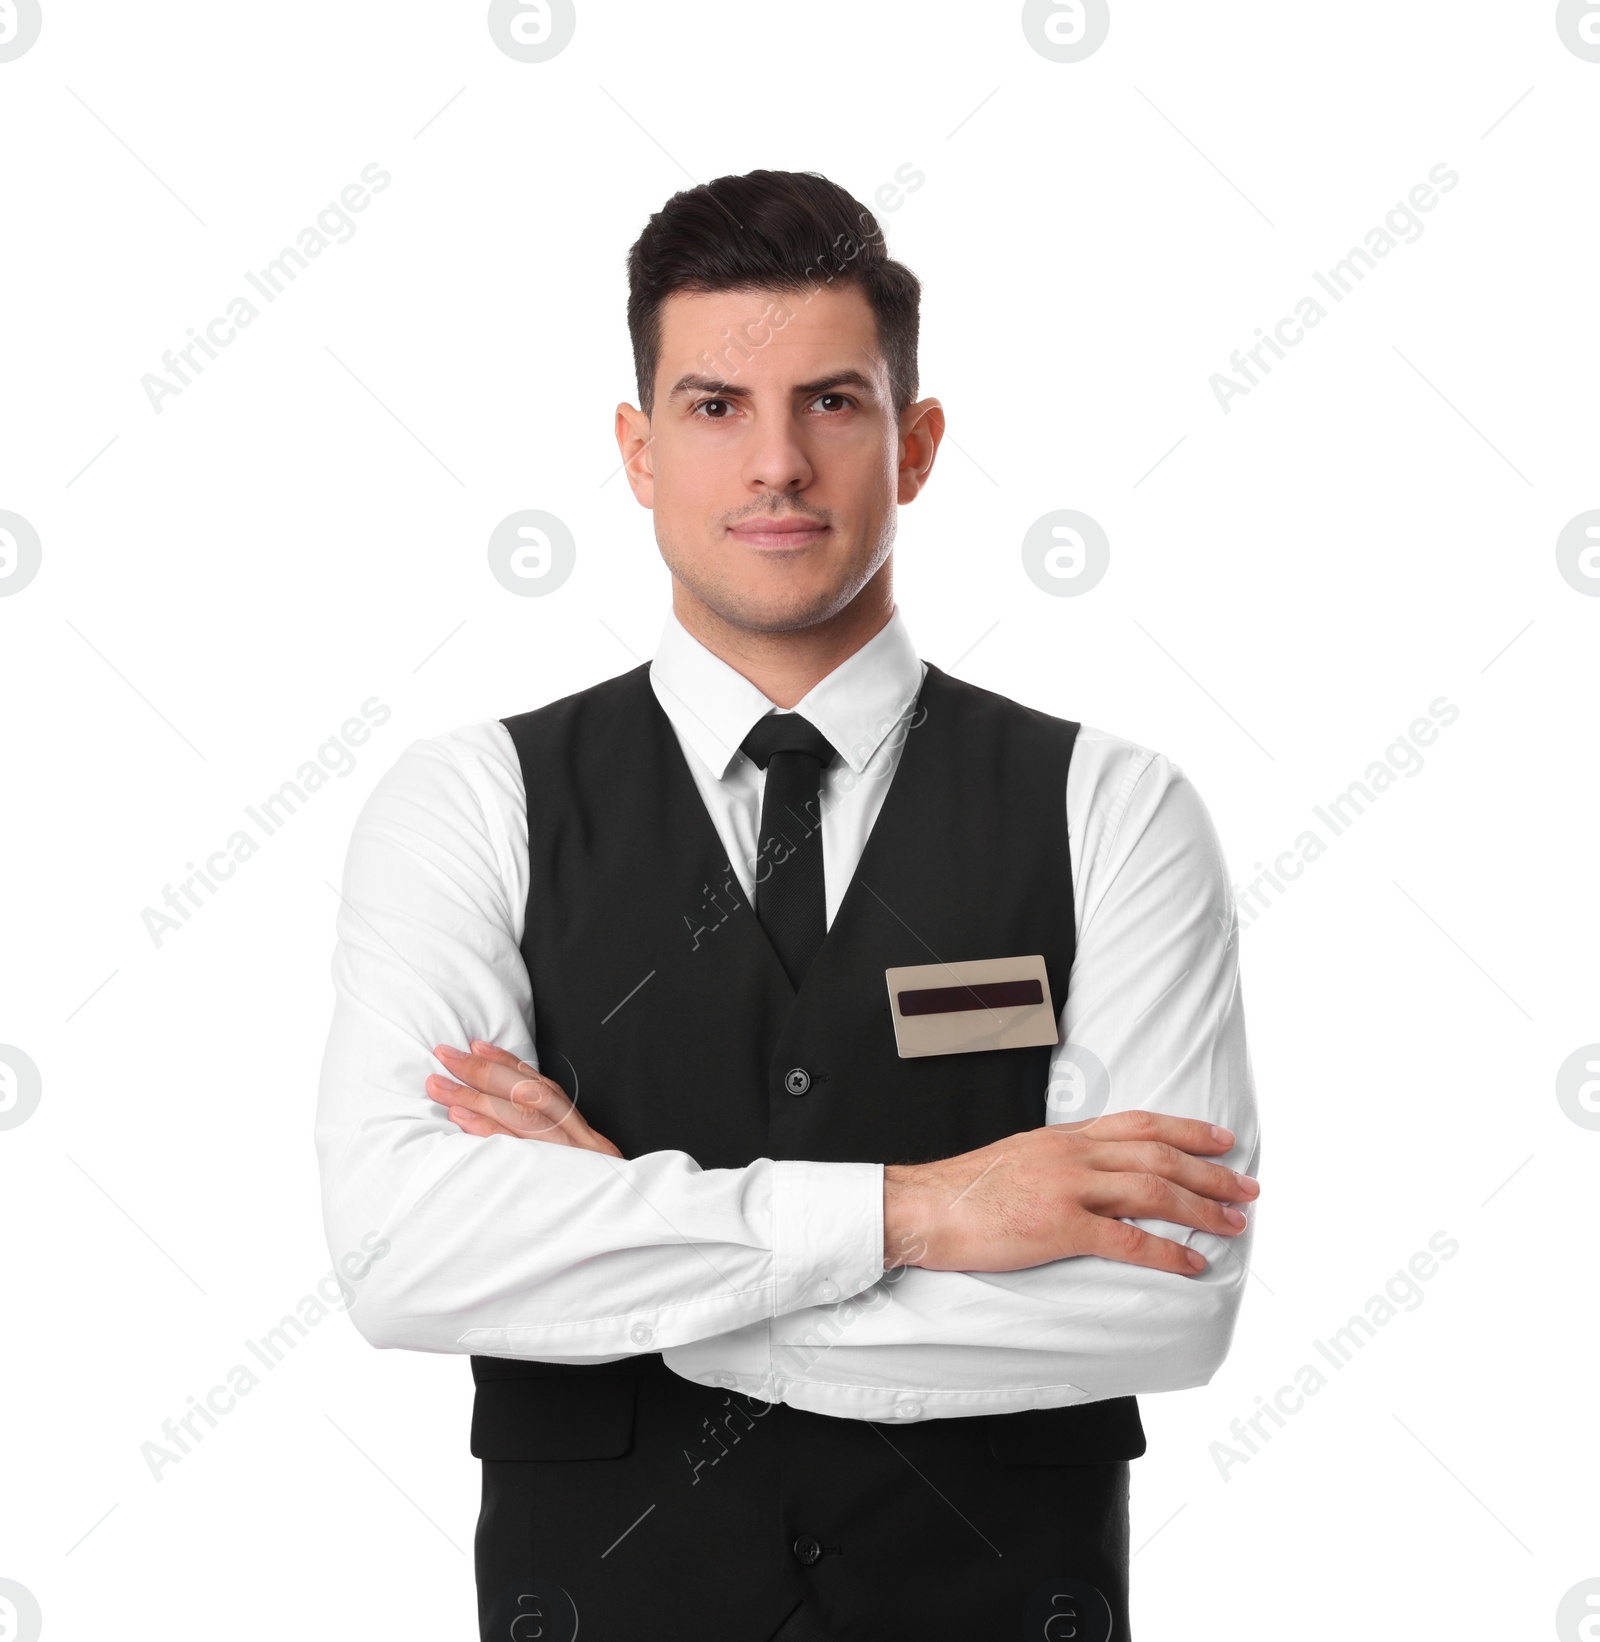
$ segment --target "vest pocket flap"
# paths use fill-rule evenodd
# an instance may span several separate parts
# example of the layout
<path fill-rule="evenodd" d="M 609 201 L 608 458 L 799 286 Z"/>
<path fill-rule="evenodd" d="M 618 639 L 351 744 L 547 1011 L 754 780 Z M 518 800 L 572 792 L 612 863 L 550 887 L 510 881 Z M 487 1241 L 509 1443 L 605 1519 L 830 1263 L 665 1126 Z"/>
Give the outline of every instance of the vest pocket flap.
<path fill-rule="evenodd" d="M 1135 1398 L 1123 1397 L 1085 1404 L 1017 1412 L 998 1416 L 989 1442 L 993 1458 L 1006 1464 L 1100 1464 L 1137 1459 L 1146 1452 L 1146 1441 Z"/>
<path fill-rule="evenodd" d="M 482 1380 L 476 1386 L 470 1444 L 473 1457 L 498 1462 L 560 1461 L 619 1457 L 632 1445 L 636 1382 L 631 1376 L 587 1374 L 580 1378 L 532 1377 Z"/>

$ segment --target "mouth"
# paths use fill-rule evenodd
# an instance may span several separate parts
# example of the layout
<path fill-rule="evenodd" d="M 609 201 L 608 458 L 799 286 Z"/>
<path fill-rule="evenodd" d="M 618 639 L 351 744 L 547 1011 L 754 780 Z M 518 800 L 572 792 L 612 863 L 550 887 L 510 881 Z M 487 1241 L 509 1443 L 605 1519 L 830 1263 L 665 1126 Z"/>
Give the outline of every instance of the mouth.
<path fill-rule="evenodd" d="M 797 518 L 770 518 L 750 521 L 743 525 L 730 529 L 729 534 L 743 545 L 766 551 L 791 551 L 810 546 L 822 539 L 830 530 L 829 526 Z"/>

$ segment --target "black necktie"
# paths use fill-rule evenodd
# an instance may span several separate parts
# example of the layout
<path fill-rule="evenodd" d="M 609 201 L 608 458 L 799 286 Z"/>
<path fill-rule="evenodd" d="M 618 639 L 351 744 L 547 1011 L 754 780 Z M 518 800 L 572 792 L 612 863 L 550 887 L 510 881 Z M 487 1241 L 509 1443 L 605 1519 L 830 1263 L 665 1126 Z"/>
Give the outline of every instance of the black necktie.
<path fill-rule="evenodd" d="M 770 713 L 759 721 L 741 744 L 743 752 L 766 774 L 754 875 L 756 880 L 755 911 L 795 989 L 799 988 L 827 930 L 819 797 L 823 770 L 834 760 L 835 749 L 821 731 L 797 713 Z"/>

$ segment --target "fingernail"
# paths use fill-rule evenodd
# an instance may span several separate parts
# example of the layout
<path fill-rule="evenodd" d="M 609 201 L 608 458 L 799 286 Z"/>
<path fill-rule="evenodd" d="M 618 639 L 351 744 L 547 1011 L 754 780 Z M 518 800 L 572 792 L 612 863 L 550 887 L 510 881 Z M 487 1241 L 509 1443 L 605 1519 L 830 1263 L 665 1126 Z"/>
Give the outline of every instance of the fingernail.
<path fill-rule="evenodd" d="M 1223 1211 L 1223 1217 L 1228 1224 L 1237 1228 L 1243 1228 L 1247 1222 L 1244 1214 L 1236 1208 L 1230 1205 L 1225 1207 Z"/>
<path fill-rule="evenodd" d="M 474 1052 L 481 1053 L 492 1050 L 495 1046 L 489 1043 L 485 1040 L 479 1040 L 475 1039 L 471 1041 L 471 1046 Z"/>
<path fill-rule="evenodd" d="M 1198 1272 L 1204 1269 L 1206 1265 L 1205 1257 L 1196 1250 L 1187 1248 L 1186 1253 L 1188 1262 L 1193 1269 Z"/>
<path fill-rule="evenodd" d="M 435 1045 L 434 1053 L 441 1058 L 453 1056 L 460 1057 L 465 1053 L 449 1045 Z"/>
<path fill-rule="evenodd" d="M 1220 1126 L 1212 1125 L 1211 1130 L 1212 1138 L 1220 1144 L 1232 1145 L 1235 1138 L 1231 1131 Z"/>
<path fill-rule="evenodd" d="M 1254 1178 L 1233 1170 L 1237 1182 L 1242 1190 L 1251 1195 L 1258 1193 L 1260 1189 L 1259 1182 Z"/>

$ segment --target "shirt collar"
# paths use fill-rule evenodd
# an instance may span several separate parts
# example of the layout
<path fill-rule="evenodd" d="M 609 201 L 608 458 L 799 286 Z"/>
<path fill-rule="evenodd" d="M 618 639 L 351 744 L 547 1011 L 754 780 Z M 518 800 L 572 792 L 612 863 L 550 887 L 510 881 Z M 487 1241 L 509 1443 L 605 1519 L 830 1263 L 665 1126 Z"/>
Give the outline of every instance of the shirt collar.
<path fill-rule="evenodd" d="M 856 775 L 862 774 L 889 733 L 911 705 L 920 689 L 924 669 L 896 606 L 884 628 L 813 687 L 794 708 L 822 731 Z M 669 610 L 651 667 L 651 686 L 674 727 L 716 777 L 723 780 L 740 755 L 739 746 L 756 722 L 776 706 L 751 682 L 694 638 Z"/>

